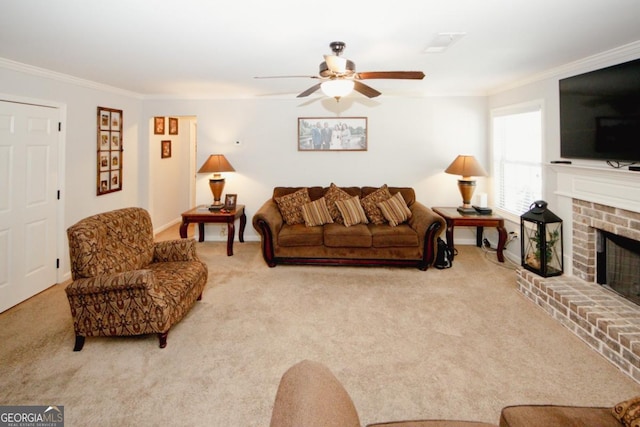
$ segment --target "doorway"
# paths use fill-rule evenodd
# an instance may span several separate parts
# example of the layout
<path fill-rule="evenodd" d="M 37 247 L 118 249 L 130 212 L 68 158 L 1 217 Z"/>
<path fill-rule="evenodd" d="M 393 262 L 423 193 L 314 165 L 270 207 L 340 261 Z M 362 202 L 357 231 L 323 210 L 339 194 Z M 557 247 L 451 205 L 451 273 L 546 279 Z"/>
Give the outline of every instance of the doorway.
<path fill-rule="evenodd" d="M 57 283 L 59 263 L 58 251 L 59 197 L 59 158 L 61 150 L 61 110 L 57 107 L 0 99 L 0 313 Z"/>

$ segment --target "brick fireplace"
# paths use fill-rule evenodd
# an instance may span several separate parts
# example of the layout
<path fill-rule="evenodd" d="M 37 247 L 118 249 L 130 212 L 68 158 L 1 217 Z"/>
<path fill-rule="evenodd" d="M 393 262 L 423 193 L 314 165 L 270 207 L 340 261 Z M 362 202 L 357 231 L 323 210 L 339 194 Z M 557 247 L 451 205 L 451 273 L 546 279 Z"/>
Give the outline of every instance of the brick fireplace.
<path fill-rule="evenodd" d="M 553 166 L 548 175 L 555 175 L 557 182 L 557 208 L 551 207 L 562 219 L 565 230 L 565 275 L 545 279 L 521 268 L 517 271 L 517 285 L 520 292 L 534 302 L 622 371 L 640 383 L 640 306 L 596 283 L 596 255 L 597 233 L 601 230 L 640 241 L 640 174 L 636 172 L 606 170 L 573 166 Z"/>

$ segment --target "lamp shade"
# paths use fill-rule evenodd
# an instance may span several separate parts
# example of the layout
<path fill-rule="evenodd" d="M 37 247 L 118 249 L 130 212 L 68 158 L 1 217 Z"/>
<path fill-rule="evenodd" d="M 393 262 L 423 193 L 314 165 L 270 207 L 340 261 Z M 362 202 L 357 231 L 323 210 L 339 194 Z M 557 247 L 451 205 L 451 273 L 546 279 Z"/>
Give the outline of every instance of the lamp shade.
<path fill-rule="evenodd" d="M 477 161 L 474 156 L 468 155 L 458 155 L 445 171 L 447 173 L 456 175 L 460 175 L 466 178 L 473 176 L 485 176 L 488 174 L 485 170 Z"/>
<path fill-rule="evenodd" d="M 204 163 L 198 171 L 198 173 L 210 173 L 231 172 L 236 171 L 223 154 L 214 154 L 214 155 L 210 155 L 206 162 Z"/>

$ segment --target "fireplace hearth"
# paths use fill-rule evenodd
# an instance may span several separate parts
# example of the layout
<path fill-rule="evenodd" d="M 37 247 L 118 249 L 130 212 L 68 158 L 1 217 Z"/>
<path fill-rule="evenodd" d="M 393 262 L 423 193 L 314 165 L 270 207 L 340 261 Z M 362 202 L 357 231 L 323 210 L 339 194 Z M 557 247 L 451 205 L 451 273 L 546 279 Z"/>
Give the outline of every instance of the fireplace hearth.
<path fill-rule="evenodd" d="M 568 199 L 560 199 L 562 203 L 568 202 L 561 215 L 572 231 L 569 241 L 569 255 L 566 263 L 571 265 L 570 273 L 558 277 L 542 278 L 520 267 L 517 273 L 517 288 L 526 297 L 542 308 L 592 348 L 640 384 L 640 306 L 638 302 L 636 287 L 640 279 L 640 271 L 637 263 L 623 269 L 622 275 L 633 276 L 631 285 L 627 285 L 636 296 L 632 298 L 622 296 L 620 290 L 615 290 L 608 284 L 604 286 L 598 283 L 597 276 L 603 274 L 597 260 L 603 256 L 600 249 L 607 244 L 601 236 L 617 236 L 613 238 L 625 248 L 623 255 L 617 255 L 618 249 L 610 249 L 605 252 L 615 259 L 612 262 L 617 269 L 622 258 L 636 258 L 638 252 L 634 250 L 640 238 L 640 206 L 638 206 L 637 181 L 631 189 L 627 186 L 624 191 L 611 184 L 613 181 L 607 176 L 601 182 L 592 176 L 597 174 L 584 170 L 589 176 L 583 178 L 579 172 L 564 175 L 558 180 L 562 195 Z M 586 200 L 588 197 L 599 201 L 607 199 L 606 194 L 614 194 L 612 205 Z M 632 211 L 613 204 L 632 206 Z M 628 201 L 619 202 L 624 199 L 621 196 L 626 193 Z M 576 193 L 585 196 L 585 199 L 575 197 Z M 628 240 L 637 242 L 629 245 Z M 632 256 L 627 252 L 631 248 Z"/>

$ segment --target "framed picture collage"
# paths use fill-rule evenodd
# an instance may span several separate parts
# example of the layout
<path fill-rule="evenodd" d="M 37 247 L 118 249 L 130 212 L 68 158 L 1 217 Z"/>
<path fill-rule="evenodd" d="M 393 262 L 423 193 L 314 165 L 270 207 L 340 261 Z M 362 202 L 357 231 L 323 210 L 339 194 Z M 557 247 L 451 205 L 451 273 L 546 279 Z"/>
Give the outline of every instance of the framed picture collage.
<path fill-rule="evenodd" d="M 123 152 L 122 125 L 123 115 L 122 110 L 102 107 L 97 107 L 97 196 L 122 190 Z"/>

